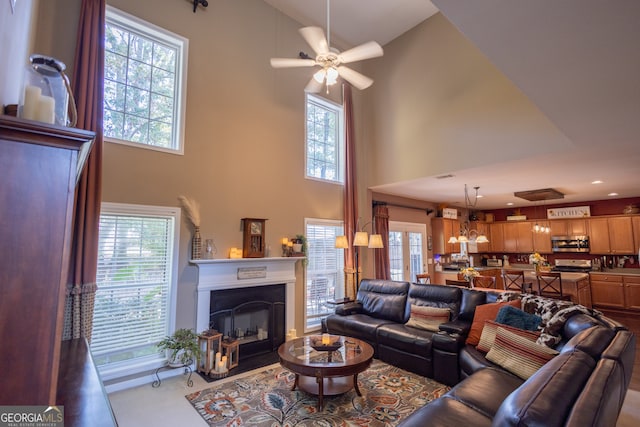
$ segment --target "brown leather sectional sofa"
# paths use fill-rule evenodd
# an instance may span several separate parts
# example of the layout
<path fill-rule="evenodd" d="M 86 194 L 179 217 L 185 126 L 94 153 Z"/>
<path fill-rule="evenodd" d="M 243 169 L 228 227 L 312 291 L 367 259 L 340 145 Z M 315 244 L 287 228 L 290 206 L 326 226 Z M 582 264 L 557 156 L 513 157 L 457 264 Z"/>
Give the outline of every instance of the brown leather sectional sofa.
<path fill-rule="evenodd" d="M 635 355 L 635 336 L 623 326 L 595 312 L 588 314 L 578 311 L 568 317 L 560 332 L 561 338 L 555 349 L 561 352 L 526 380 L 520 378 L 492 363 L 473 347 L 465 344 L 476 306 L 501 299 L 498 293 L 438 285 L 430 285 L 364 279 L 359 289 L 356 302 L 341 306 L 323 322 L 324 332 L 352 336 L 365 340 L 374 346 L 377 357 L 386 362 L 429 377 L 453 387 L 446 395 L 417 410 L 400 425 L 407 427 L 428 426 L 614 426 L 628 388 Z M 450 308 L 452 320 L 441 325 L 439 333 L 422 330 L 405 325 L 409 318 L 411 304 Z"/>

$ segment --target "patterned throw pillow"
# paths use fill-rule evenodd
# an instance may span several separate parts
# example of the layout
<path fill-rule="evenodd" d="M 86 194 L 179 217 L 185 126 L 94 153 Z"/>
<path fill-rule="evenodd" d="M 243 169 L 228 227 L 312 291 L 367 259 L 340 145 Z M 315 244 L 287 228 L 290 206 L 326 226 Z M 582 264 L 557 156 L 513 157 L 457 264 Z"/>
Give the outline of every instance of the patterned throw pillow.
<path fill-rule="evenodd" d="M 476 348 L 477 350 L 485 353 L 489 352 L 494 343 L 497 331 L 499 327 L 509 331 L 529 340 L 532 342 L 536 342 L 541 333 L 532 331 L 520 329 L 513 327 L 501 324 L 496 321 L 491 321 L 487 320 L 481 334 L 480 340 Z M 502 308 L 511 308 L 510 306 Z"/>
<path fill-rule="evenodd" d="M 421 329 L 437 332 L 439 329 L 439 325 L 448 321 L 450 317 L 450 309 L 425 306 L 420 306 L 411 304 L 410 318 L 405 325 Z"/>
<path fill-rule="evenodd" d="M 483 304 L 476 307 L 471 327 L 465 344 L 476 346 L 478 343 L 486 320 L 495 320 L 496 317 L 501 307 L 508 305 L 520 308 L 520 300 L 514 300 L 514 301 L 494 303 Z"/>
<path fill-rule="evenodd" d="M 515 328 L 531 331 L 536 331 L 541 323 L 542 319 L 540 316 L 533 314 L 527 313 L 522 310 L 509 306 L 505 306 L 500 309 L 495 320 L 498 323 L 511 326 Z"/>
<path fill-rule="evenodd" d="M 512 373 L 525 380 L 535 373 L 542 366 L 558 354 L 558 352 L 543 345 L 539 345 L 504 328 L 498 326 L 494 343 L 485 357 L 490 361 L 502 367 Z"/>

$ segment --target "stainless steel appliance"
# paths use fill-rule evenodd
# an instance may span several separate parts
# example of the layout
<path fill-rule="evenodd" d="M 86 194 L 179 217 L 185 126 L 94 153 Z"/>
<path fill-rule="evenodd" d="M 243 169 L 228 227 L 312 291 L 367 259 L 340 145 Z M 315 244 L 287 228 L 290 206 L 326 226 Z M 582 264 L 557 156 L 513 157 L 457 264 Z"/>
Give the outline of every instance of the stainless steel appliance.
<path fill-rule="evenodd" d="M 555 259 L 555 265 L 552 269 L 552 271 L 567 272 L 588 272 L 592 270 L 592 260 L 565 259 Z"/>
<path fill-rule="evenodd" d="M 502 259 L 488 259 L 486 260 L 488 268 L 489 267 L 502 267 L 503 263 Z"/>
<path fill-rule="evenodd" d="M 554 252 L 562 252 L 585 253 L 589 253 L 589 237 L 584 235 L 580 236 L 551 236 L 552 250 Z"/>

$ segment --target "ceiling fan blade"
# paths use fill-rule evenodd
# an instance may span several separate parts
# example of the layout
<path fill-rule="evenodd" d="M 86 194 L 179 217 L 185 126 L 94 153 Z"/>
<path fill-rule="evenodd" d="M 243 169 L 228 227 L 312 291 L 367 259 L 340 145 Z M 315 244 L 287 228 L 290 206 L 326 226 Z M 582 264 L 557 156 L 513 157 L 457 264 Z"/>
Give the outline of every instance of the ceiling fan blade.
<path fill-rule="evenodd" d="M 298 30 L 302 36 L 308 44 L 314 51 L 318 55 L 325 54 L 329 52 L 329 47 L 323 30 L 319 27 L 305 27 Z"/>
<path fill-rule="evenodd" d="M 310 93 L 318 93 L 322 90 L 323 86 L 323 83 L 320 83 L 316 81 L 314 77 L 312 77 L 306 86 L 304 90 L 305 92 Z"/>
<path fill-rule="evenodd" d="M 298 67 L 309 67 L 315 65 L 315 60 L 311 59 L 287 58 L 271 58 L 270 61 L 272 67 L 275 68 Z"/>
<path fill-rule="evenodd" d="M 355 87 L 360 90 L 366 89 L 373 84 L 373 79 L 370 78 L 352 69 L 345 66 L 339 66 L 338 69 L 339 75 L 350 83 Z"/>
<path fill-rule="evenodd" d="M 371 41 L 355 47 L 339 54 L 338 57 L 341 63 L 347 63 L 371 58 L 378 57 L 383 55 L 383 49 L 376 41 Z"/>

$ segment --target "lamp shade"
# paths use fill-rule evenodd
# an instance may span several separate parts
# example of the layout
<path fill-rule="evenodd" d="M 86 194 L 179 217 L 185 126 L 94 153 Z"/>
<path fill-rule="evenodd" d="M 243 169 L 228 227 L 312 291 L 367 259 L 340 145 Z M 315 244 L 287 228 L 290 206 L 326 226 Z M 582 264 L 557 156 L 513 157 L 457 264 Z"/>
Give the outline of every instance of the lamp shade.
<path fill-rule="evenodd" d="M 380 234 L 372 234 L 370 237 L 368 247 L 371 248 L 384 248 L 382 237 Z"/>
<path fill-rule="evenodd" d="M 342 235 L 340 236 L 336 236 L 335 241 L 335 248 L 345 249 L 348 248 L 348 241 L 346 236 Z"/>
<path fill-rule="evenodd" d="M 489 242 L 488 238 L 484 235 L 479 235 L 476 240 L 476 243 L 487 243 Z"/>
<path fill-rule="evenodd" d="M 451 236 L 448 241 L 448 243 L 453 244 L 458 243 L 458 239 L 454 236 Z"/>
<path fill-rule="evenodd" d="M 462 243 L 465 242 L 469 242 L 469 240 L 466 235 L 461 235 L 457 238 L 458 242 Z"/>
<path fill-rule="evenodd" d="M 355 233 L 355 236 L 353 245 L 356 246 L 368 246 L 369 243 L 368 234 L 369 233 L 362 231 Z"/>

